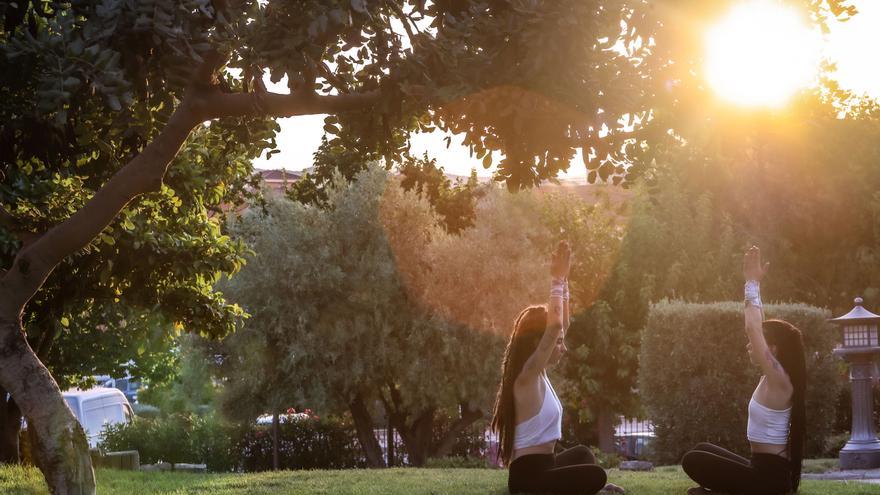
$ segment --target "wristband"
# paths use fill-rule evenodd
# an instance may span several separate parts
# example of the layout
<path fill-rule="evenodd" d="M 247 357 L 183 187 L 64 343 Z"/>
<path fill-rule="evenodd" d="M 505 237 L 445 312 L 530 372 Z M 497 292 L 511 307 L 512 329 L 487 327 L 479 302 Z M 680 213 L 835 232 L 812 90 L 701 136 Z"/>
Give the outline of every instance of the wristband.
<path fill-rule="evenodd" d="M 563 298 L 565 291 L 565 283 L 564 279 L 555 279 L 555 278 L 551 280 L 550 297 L 556 297 Z"/>
<path fill-rule="evenodd" d="M 564 284 L 564 286 L 563 301 L 567 302 L 570 300 L 569 283 L 567 278 L 566 277 Z"/>
<path fill-rule="evenodd" d="M 760 294 L 760 283 L 756 280 L 749 280 L 745 282 L 744 291 L 745 304 L 761 308 L 763 307 Z"/>

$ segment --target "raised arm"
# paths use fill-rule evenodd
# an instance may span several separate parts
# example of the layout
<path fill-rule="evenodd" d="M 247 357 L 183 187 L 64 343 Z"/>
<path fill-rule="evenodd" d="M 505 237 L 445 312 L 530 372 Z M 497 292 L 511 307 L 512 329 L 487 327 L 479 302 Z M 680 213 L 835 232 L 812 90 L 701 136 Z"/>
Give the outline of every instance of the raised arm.
<path fill-rule="evenodd" d="M 547 326 L 537 348 L 524 365 L 521 375 L 537 375 L 545 369 L 548 363 L 558 339 L 562 338 L 562 332 L 567 306 L 563 301 L 564 297 L 565 283 L 570 267 L 571 249 L 566 241 L 560 241 L 552 255 L 551 266 L 551 288 L 548 306 L 548 315 Z"/>
<path fill-rule="evenodd" d="M 772 385 L 788 383 L 788 379 L 782 367 L 773 355 L 766 342 L 763 332 L 763 306 L 760 295 L 760 283 L 769 268 L 769 263 L 762 263 L 759 247 L 753 246 L 745 253 L 743 265 L 743 273 L 745 280 L 745 329 L 751 348 L 753 358 Z"/>

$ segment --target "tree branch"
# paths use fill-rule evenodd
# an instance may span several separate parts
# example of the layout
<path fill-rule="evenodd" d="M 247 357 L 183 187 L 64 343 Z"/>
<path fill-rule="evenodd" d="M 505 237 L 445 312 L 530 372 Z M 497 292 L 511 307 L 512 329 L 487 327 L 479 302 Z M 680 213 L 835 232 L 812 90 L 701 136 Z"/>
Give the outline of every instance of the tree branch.
<path fill-rule="evenodd" d="M 411 22 L 411 19 L 405 14 L 401 8 L 393 2 L 386 2 L 386 4 L 400 19 L 409 39 L 411 47 L 413 47 L 416 41 L 415 34 L 407 21 Z M 412 24 L 415 26 L 415 23 Z"/>
<path fill-rule="evenodd" d="M 454 422 L 441 440 L 431 452 L 431 457 L 444 457 L 452 448 L 459 434 L 466 428 L 482 417 L 483 413 L 478 409 L 472 409 L 463 404 L 461 406 L 462 413 L 458 419 Z"/>
<path fill-rule="evenodd" d="M 52 228 L 32 243 L 21 248 L 9 270 L 0 279 L 0 314 L 11 318 L 18 316 L 58 263 L 87 245 L 104 229 L 131 200 L 141 194 L 160 189 L 169 164 L 177 154 L 193 128 L 205 121 L 223 117 L 285 117 L 300 115 L 341 112 L 369 106 L 378 99 L 379 93 L 321 96 L 311 91 L 286 95 L 274 93 L 231 94 L 221 92 L 217 84 L 215 74 L 222 61 L 218 54 L 205 56 L 206 61 L 196 72 L 194 83 L 159 135 L 145 147 L 143 151 L 112 176 L 83 207 L 66 220 Z"/>

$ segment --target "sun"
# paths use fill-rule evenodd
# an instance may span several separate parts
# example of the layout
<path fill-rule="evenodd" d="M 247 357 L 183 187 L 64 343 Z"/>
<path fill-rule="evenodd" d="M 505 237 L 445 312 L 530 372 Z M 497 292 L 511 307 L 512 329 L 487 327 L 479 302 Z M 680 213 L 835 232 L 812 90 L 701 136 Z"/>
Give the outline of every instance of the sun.
<path fill-rule="evenodd" d="M 821 50 L 821 36 L 809 27 L 798 12 L 777 2 L 766 0 L 742 3 L 734 7 L 708 30 L 706 37 L 706 77 L 711 87 L 724 99 L 740 105 L 752 107 L 781 107 L 799 90 L 814 82 L 817 75 Z"/>

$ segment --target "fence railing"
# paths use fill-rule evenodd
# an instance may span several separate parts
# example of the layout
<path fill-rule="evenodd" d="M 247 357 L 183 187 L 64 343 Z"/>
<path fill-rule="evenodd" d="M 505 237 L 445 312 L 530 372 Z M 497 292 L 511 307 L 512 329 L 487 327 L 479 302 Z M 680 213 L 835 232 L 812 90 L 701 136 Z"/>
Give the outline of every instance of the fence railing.
<path fill-rule="evenodd" d="M 624 457 L 638 459 L 644 456 L 647 448 L 654 436 L 654 425 L 648 420 L 620 417 L 614 433 L 617 452 Z M 384 459 L 392 466 L 402 466 L 408 464 L 408 457 L 400 436 L 395 430 L 393 437 L 393 452 L 389 463 L 388 428 L 376 428 L 374 431 L 382 451 Z M 484 433 L 485 447 L 482 451 L 482 458 L 492 465 L 500 465 L 496 459 L 499 446 L 499 439 L 497 434 L 487 429 Z"/>

